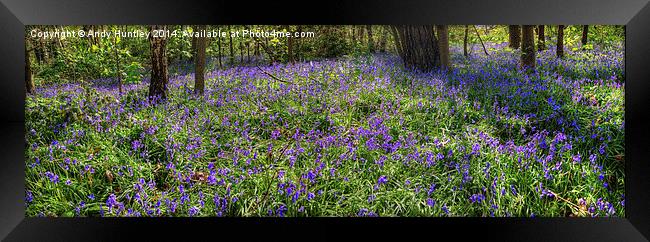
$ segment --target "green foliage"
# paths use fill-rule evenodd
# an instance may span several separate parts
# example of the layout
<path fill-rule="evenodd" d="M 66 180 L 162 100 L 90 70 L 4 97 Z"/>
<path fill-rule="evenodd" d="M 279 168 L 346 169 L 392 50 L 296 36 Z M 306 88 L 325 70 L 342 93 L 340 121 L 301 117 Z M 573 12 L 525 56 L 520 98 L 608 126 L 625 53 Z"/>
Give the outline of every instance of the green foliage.
<path fill-rule="evenodd" d="M 359 42 L 355 43 L 351 43 L 352 41 L 346 38 L 344 30 L 330 26 L 324 26 L 320 27 L 316 27 L 317 38 L 309 39 L 305 39 L 300 47 L 300 52 L 304 54 L 304 59 L 316 59 L 338 57 L 348 54 L 357 52 L 362 48 L 363 44 Z"/>
<path fill-rule="evenodd" d="M 47 62 L 41 64 L 33 62 L 36 82 L 40 85 L 57 84 L 102 78 L 115 78 L 118 73 L 118 61 L 119 59 L 121 72 L 128 80 L 134 82 L 136 78 L 141 78 L 143 69 L 142 64 L 144 60 L 141 56 L 133 56 L 130 49 L 139 49 L 138 45 L 136 39 L 130 38 L 110 37 L 112 38 L 97 38 L 97 42 L 93 42 L 91 38 L 69 38 L 65 48 L 56 48 L 52 59 Z M 78 27 L 69 26 L 68 30 L 73 31 Z M 115 31 L 115 28 L 110 28 L 105 31 Z M 140 74 L 135 72 L 140 70 Z"/>
<path fill-rule="evenodd" d="M 193 29 L 190 27 L 186 28 L 182 28 L 182 26 L 172 26 L 168 29 L 171 31 L 177 31 L 177 36 L 169 36 L 166 48 L 167 52 L 168 60 L 192 60 L 194 53 L 191 46 L 192 42 L 192 38 L 188 37 L 182 37 L 182 31 L 186 31 L 189 33 L 193 33 Z"/>
<path fill-rule="evenodd" d="M 144 77 L 143 73 L 144 71 L 144 67 L 138 62 L 131 62 L 131 63 L 124 67 L 124 70 L 123 75 L 125 76 L 124 83 L 128 84 L 132 84 L 139 83 L 142 79 Z"/>

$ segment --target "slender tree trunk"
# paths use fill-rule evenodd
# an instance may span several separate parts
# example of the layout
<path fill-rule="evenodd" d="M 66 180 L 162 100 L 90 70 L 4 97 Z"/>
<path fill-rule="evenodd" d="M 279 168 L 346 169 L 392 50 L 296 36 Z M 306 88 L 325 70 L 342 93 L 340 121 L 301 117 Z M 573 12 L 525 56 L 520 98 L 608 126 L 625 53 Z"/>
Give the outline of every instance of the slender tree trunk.
<path fill-rule="evenodd" d="M 95 41 L 98 46 L 98 47 L 102 48 L 103 46 L 100 36 L 96 34 L 94 37 Z M 103 30 L 103 26 L 102 25 L 96 26 L 93 25 L 94 31 L 99 32 Z"/>
<path fill-rule="evenodd" d="M 381 26 L 380 29 L 380 37 L 379 48 L 381 52 L 386 52 L 386 45 L 387 37 L 386 30 L 386 26 Z"/>
<path fill-rule="evenodd" d="M 166 39 L 164 36 L 160 36 L 154 37 L 152 32 L 149 39 L 150 43 L 151 55 L 151 79 L 149 87 L 149 96 L 150 100 L 154 100 L 159 97 L 161 100 L 165 100 L 167 96 L 167 87 L 168 79 L 166 47 Z M 150 31 L 166 30 L 165 26 L 158 25 L 154 25 L 150 27 Z"/>
<path fill-rule="evenodd" d="M 57 45 L 54 40 L 50 40 L 46 43 L 48 50 L 49 56 L 51 59 L 55 59 L 58 57 L 59 53 L 57 50 Z"/>
<path fill-rule="evenodd" d="M 222 37 L 220 33 L 218 37 L 217 40 L 217 49 L 218 65 L 221 70 L 222 67 L 222 52 L 221 41 Z M 218 26 L 217 31 L 219 34 L 220 32 L 220 28 Z"/>
<path fill-rule="evenodd" d="M 563 41 L 564 35 L 564 25 L 560 25 L 558 26 L 557 41 L 557 45 L 556 54 L 558 58 L 563 58 L 564 54 L 564 45 Z"/>
<path fill-rule="evenodd" d="M 469 26 L 467 25 L 465 25 L 464 39 L 463 44 L 463 53 L 466 58 L 468 57 L 468 38 Z"/>
<path fill-rule="evenodd" d="M 49 63 L 49 52 L 44 38 L 38 38 L 39 49 L 41 54 L 41 59 L 40 57 L 39 62 L 43 63 L 41 62 Z"/>
<path fill-rule="evenodd" d="M 294 62 L 293 55 L 293 36 L 289 36 L 291 37 L 287 37 L 287 59 L 289 63 L 293 63 Z M 290 26 L 285 26 L 288 32 L 292 32 L 290 31 Z M 292 34 L 294 33 L 290 33 Z"/>
<path fill-rule="evenodd" d="M 191 39 L 191 51 L 190 49 L 191 57 L 191 61 L 194 62 L 195 62 L 196 53 L 197 47 L 197 38 L 193 36 Z M 199 31 L 195 28 L 198 26 L 194 26 L 194 31 Z"/>
<path fill-rule="evenodd" d="M 204 93 L 205 79 L 204 81 L 205 76 L 206 48 L 206 44 L 207 39 L 204 37 L 196 37 L 196 41 L 195 62 L 195 86 L 194 90 L 195 94 L 203 95 Z M 206 29 L 204 25 L 197 25 L 196 30 L 200 32 Z"/>
<path fill-rule="evenodd" d="M 180 53 L 177 58 L 179 62 L 184 60 L 184 58 L 185 58 L 183 54 L 184 50 L 184 44 L 180 44 L 179 48 L 180 52 L 179 50 Z M 183 25 L 180 25 L 179 27 L 181 31 L 187 31 L 187 27 Z M 194 41 L 193 37 L 192 39 L 192 43 Z"/>
<path fill-rule="evenodd" d="M 123 91 L 122 88 L 121 70 L 120 65 L 120 60 L 118 51 L 117 40 L 117 36 L 114 35 L 113 40 L 113 47 L 116 60 L 116 64 L 118 85 L 119 94 L 121 95 Z"/>
<path fill-rule="evenodd" d="M 229 64 L 231 67 L 234 63 L 234 56 L 233 43 L 231 31 L 231 26 L 228 26 L 229 42 L 229 47 L 230 53 L 229 60 Z"/>
<path fill-rule="evenodd" d="M 372 25 L 366 25 L 366 28 L 368 36 L 368 48 L 369 52 L 373 53 L 375 49 L 374 46 L 374 42 L 372 29 Z"/>
<path fill-rule="evenodd" d="M 400 57 L 402 57 L 403 60 L 403 49 L 398 35 L 398 31 L 396 26 L 390 26 L 389 29 L 390 27 L 392 37 L 395 44 L 395 47 L 396 51 Z"/>
<path fill-rule="evenodd" d="M 30 52 L 28 48 L 29 42 L 29 41 L 26 34 L 25 39 L 25 76 L 26 92 L 30 94 L 33 94 L 35 89 L 31 68 Z"/>
<path fill-rule="evenodd" d="M 358 26 L 358 30 L 359 40 L 362 44 L 365 40 L 365 28 L 361 27 L 363 26 Z"/>
<path fill-rule="evenodd" d="M 91 38 L 87 36 L 86 36 L 84 37 L 83 37 L 88 45 L 88 49 L 92 49 L 91 48 L 93 44 Z M 88 33 L 90 32 L 90 26 L 88 25 L 82 25 L 81 28 L 82 31 L 87 34 Z"/>
<path fill-rule="evenodd" d="M 250 47 L 250 41 L 247 40 L 246 43 L 246 47 L 247 59 L 247 63 L 250 63 L 251 62 Z M 248 27 L 249 29 L 250 31 L 250 26 Z"/>
<path fill-rule="evenodd" d="M 268 38 L 264 38 L 263 42 L 260 42 L 260 44 L 262 47 L 264 51 L 267 55 L 268 59 L 270 60 L 270 64 L 273 64 L 275 62 L 273 56 L 268 48 Z"/>
<path fill-rule="evenodd" d="M 546 49 L 545 38 L 545 26 L 543 25 L 538 25 L 538 42 L 537 40 L 538 51 L 542 51 Z"/>
<path fill-rule="evenodd" d="M 588 42 L 588 28 L 589 30 L 588 26 L 590 25 L 583 25 L 582 37 L 581 42 L 583 46 L 587 44 Z"/>
<path fill-rule="evenodd" d="M 402 49 L 402 57 L 406 68 L 427 71 L 440 67 L 440 53 L 438 49 L 438 45 L 433 30 L 433 26 L 429 25 L 419 25 L 417 26 L 409 25 L 396 27 L 400 44 Z"/>
<path fill-rule="evenodd" d="M 525 69 L 535 69 L 535 54 L 534 33 L 533 34 L 534 25 L 523 25 L 522 32 L 522 55 L 521 53 L 522 67 Z"/>
<path fill-rule="evenodd" d="M 520 38 L 521 33 L 521 29 L 519 25 L 509 25 L 509 47 L 514 49 L 518 49 L 520 46 L 521 36 Z"/>
<path fill-rule="evenodd" d="M 301 53 L 302 41 L 302 37 L 298 37 L 296 41 L 296 53 L 295 55 L 297 60 L 300 61 L 301 59 Z M 297 31 L 298 33 L 302 33 L 302 25 L 298 25 L 297 27 Z"/>
<path fill-rule="evenodd" d="M 42 43 L 42 39 L 44 38 L 38 38 L 38 41 L 34 44 L 32 46 L 35 56 L 36 59 L 39 64 L 43 64 L 44 60 L 44 46 Z M 38 30 L 38 27 L 35 28 Z"/>
<path fill-rule="evenodd" d="M 240 63 L 243 63 L 244 61 L 243 46 L 243 42 L 240 38 L 239 44 L 240 56 Z"/>
<path fill-rule="evenodd" d="M 441 68 L 448 70 L 452 67 L 450 65 L 449 54 L 449 46 L 448 33 L 448 29 L 447 25 L 436 25 L 436 31 L 438 35 L 439 45 L 440 54 Z"/>
<path fill-rule="evenodd" d="M 64 47 L 64 45 L 61 37 L 60 37 L 56 39 L 58 40 L 57 41 L 59 49 L 61 49 L 61 51 Z M 61 27 L 61 30 L 57 30 L 59 29 L 56 30 L 62 32 L 60 33 L 64 32 L 64 28 L 63 26 L 59 26 Z M 54 28 L 56 29 L 56 27 Z"/>

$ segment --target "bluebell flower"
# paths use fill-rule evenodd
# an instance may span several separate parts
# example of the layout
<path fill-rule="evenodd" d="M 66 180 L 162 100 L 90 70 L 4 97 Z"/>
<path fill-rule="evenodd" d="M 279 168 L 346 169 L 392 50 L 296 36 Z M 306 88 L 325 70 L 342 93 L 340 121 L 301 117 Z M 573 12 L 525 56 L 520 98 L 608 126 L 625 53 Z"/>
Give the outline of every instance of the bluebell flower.
<path fill-rule="evenodd" d="M 433 182 L 430 186 L 430 187 L 427 194 L 428 196 L 432 196 L 431 195 L 436 189 L 436 184 L 434 183 Z"/>
<path fill-rule="evenodd" d="M 375 199 L 375 195 L 373 194 L 371 194 L 368 198 L 368 203 L 372 203 Z"/>
<path fill-rule="evenodd" d="M 427 200 L 427 204 L 428 206 L 433 207 L 435 205 L 435 201 L 431 198 L 428 198 Z"/>
<path fill-rule="evenodd" d="M 366 216 L 368 214 L 369 210 L 365 208 L 361 208 L 357 214 L 357 216 Z"/>
<path fill-rule="evenodd" d="M 28 204 L 32 202 L 34 197 L 33 196 L 32 192 L 28 190 L 26 192 L 25 198 L 25 202 Z"/>
<path fill-rule="evenodd" d="M 485 198 L 483 194 L 475 194 L 471 195 L 469 199 L 471 203 L 481 203 L 483 202 Z"/>
<path fill-rule="evenodd" d="M 276 211 L 276 215 L 280 217 L 284 217 L 286 212 L 287 212 L 288 208 L 287 210 L 287 207 L 283 204 L 282 203 Z"/>
<path fill-rule="evenodd" d="M 48 172 L 45 173 L 45 174 L 52 183 L 57 184 L 59 180 L 59 176 L 58 175 L 48 171 Z"/>
<path fill-rule="evenodd" d="M 579 154 L 572 156 L 572 158 L 573 162 L 578 163 L 580 163 L 581 159 L 581 155 Z"/>
<path fill-rule="evenodd" d="M 271 135 L 271 139 L 275 140 L 279 138 L 280 136 L 280 131 L 276 129 L 277 130 L 272 131 Z"/>
<path fill-rule="evenodd" d="M 188 211 L 188 215 L 191 217 L 193 217 L 197 215 L 199 211 L 199 208 L 192 206 L 194 207 L 191 207 Z"/>
<path fill-rule="evenodd" d="M 473 143 L 472 150 L 471 154 L 475 155 L 479 154 L 480 148 L 481 148 L 479 143 L 475 143 L 474 145 Z"/>
<path fill-rule="evenodd" d="M 386 177 L 387 176 L 383 176 L 383 175 L 379 177 L 377 184 L 379 185 L 386 184 L 388 180 Z"/>
<path fill-rule="evenodd" d="M 443 205 L 442 209 L 445 214 L 449 214 L 450 213 L 446 205 Z"/>

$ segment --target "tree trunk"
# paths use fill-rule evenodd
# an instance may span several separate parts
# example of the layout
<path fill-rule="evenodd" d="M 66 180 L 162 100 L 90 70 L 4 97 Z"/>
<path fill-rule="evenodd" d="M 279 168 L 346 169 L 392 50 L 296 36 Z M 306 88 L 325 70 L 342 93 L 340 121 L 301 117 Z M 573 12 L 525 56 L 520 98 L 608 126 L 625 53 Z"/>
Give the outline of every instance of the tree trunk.
<path fill-rule="evenodd" d="M 302 37 L 298 37 L 298 38 L 296 41 L 296 52 L 295 56 L 298 61 L 302 60 L 301 59 L 301 53 L 302 41 Z M 298 25 L 297 27 L 297 31 L 298 33 L 302 33 L 302 25 Z"/>
<path fill-rule="evenodd" d="M 64 45 L 61 37 L 57 38 L 57 41 L 59 49 L 63 50 L 65 46 Z M 61 32 L 62 34 L 65 31 L 63 26 L 59 26 L 61 27 L 61 30 L 56 29 L 56 26 L 55 28 L 56 30 Z"/>
<path fill-rule="evenodd" d="M 164 101 L 167 97 L 167 92 L 168 74 L 167 67 L 166 44 L 166 38 L 163 36 L 154 37 L 152 32 L 149 38 L 151 53 L 151 79 L 149 87 L 149 96 L 150 100 L 154 100 L 157 98 Z M 166 30 L 166 26 L 156 25 L 150 26 L 150 31 Z"/>
<path fill-rule="evenodd" d="M 250 49 L 250 43 L 248 40 L 246 43 L 246 59 L 247 61 L 245 62 L 249 63 L 251 62 Z"/>
<path fill-rule="evenodd" d="M 537 43 L 538 51 L 542 51 L 546 49 L 545 38 L 545 26 L 543 25 L 538 25 L 538 39 Z"/>
<path fill-rule="evenodd" d="M 463 53 L 466 58 L 468 57 L 468 38 L 469 26 L 467 25 L 465 25 L 464 39 L 463 44 Z"/>
<path fill-rule="evenodd" d="M 556 54 L 558 58 L 563 58 L 564 54 L 564 46 L 563 42 L 564 32 L 564 25 L 559 25 L 558 28 L 557 41 L 557 45 Z"/>
<path fill-rule="evenodd" d="M 39 64 L 43 64 L 44 60 L 44 56 L 45 52 L 43 43 L 42 42 L 43 38 L 38 38 L 38 41 L 34 44 L 31 45 L 32 49 L 33 49 L 35 56 L 36 59 Z M 38 30 L 38 27 L 35 28 Z M 31 30 L 31 29 L 32 28 L 28 29 Z"/>
<path fill-rule="evenodd" d="M 270 61 L 270 64 L 272 64 L 276 62 L 275 56 L 271 49 L 268 48 L 268 38 L 264 38 L 264 42 L 260 42 L 263 49 L 267 55 Z"/>
<path fill-rule="evenodd" d="M 583 25 L 583 29 L 581 42 L 583 46 L 587 44 L 588 42 L 588 25 Z"/>
<path fill-rule="evenodd" d="M 362 26 L 358 26 L 358 32 L 359 40 L 362 44 L 364 41 L 365 34 L 365 30 Z"/>
<path fill-rule="evenodd" d="M 372 26 L 370 25 L 366 25 L 367 32 L 368 36 L 368 49 L 370 53 L 374 52 L 374 42 L 372 30 Z"/>
<path fill-rule="evenodd" d="M 121 95 L 123 90 L 122 89 L 122 82 L 121 75 L 120 60 L 118 50 L 117 41 L 117 37 L 118 36 L 114 35 L 113 40 L 113 47 L 116 60 L 116 70 L 117 74 L 118 86 L 119 94 Z"/>
<path fill-rule="evenodd" d="M 196 37 L 196 41 L 195 62 L 195 86 L 194 90 L 195 94 L 203 95 L 204 91 L 205 75 L 206 50 L 206 37 Z M 198 32 L 205 30 L 205 25 L 197 25 L 196 28 Z"/>
<path fill-rule="evenodd" d="M 217 39 L 217 49 L 218 59 L 218 63 L 220 70 L 222 67 L 222 53 L 221 42 L 221 38 L 222 38 L 220 34 L 219 35 Z M 220 28 L 217 28 L 217 31 L 220 33 Z"/>
<path fill-rule="evenodd" d="M 244 50 L 243 46 L 243 42 L 240 38 L 239 44 L 240 56 L 240 64 L 244 62 L 244 57 L 243 48 Z"/>
<path fill-rule="evenodd" d="M 389 26 L 393 40 L 395 44 L 395 48 L 398 55 L 401 57 L 403 56 L 403 50 L 400 42 L 399 39 L 396 26 Z"/>
<path fill-rule="evenodd" d="M 522 32 L 522 55 L 521 53 L 522 67 L 525 69 L 535 69 L 535 54 L 534 33 L 533 34 L 534 25 L 523 25 Z"/>
<path fill-rule="evenodd" d="M 509 47 L 514 49 L 518 49 L 520 46 L 521 36 L 521 30 L 519 25 L 509 25 Z"/>
<path fill-rule="evenodd" d="M 423 71 L 429 71 L 434 69 L 440 67 L 440 55 L 437 42 L 433 30 L 433 26 L 429 25 L 420 25 L 416 26 L 412 25 L 402 25 L 396 27 L 398 37 L 402 51 L 401 56 L 406 68 L 413 69 L 417 69 Z"/>
<path fill-rule="evenodd" d="M 40 53 L 39 63 L 44 63 L 42 62 L 49 63 L 49 55 L 47 46 L 44 38 L 38 38 L 39 49 L 38 47 L 38 49 Z M 38 56 L 37 57 L 38 59 Z"/>
<path fill-rule="evenodd" d="M 229 42 L 229 48 L 230 52 L 229 61 L 230 66 L 232 66 L 234 62 L 234 53 L 232 40 L 231 27 L 229 26 L 228 25 Z"/>
<path fill-rule="evenodd" d="M 251 62 L 250 49 L 250 41 L 247 40 L 246 43 L 246 51 L 247 59 L 247 63 L 250 63 Z M 247 27 L 250 31 L 250 26 L 248 26 Z"/>
<path fill-rule="evenodd" d="M 289 36 L 288 38 L 287 36 L 287 59 L 289 63 L 293 63 L 294 62 L 293 57 L 293 36 Z M 290 32 L 290 26 L 286 26 L 285 28 Z"/>
<path fill-rule="evenodd" d="M 190 52 L 191 54 L 191 58 L 192 62 L 196 61 L 194 60 L 196 56 L 197 43 L 197 39 L 196 37 L 192 37 L 191 40 L 191 48 Z M 195 32 L 198 31 L 197 26 L 195 26 L 193 27 Z"/>
<path fill-rule="evenodd" d="M 380 31 L 380 39 L 379 46 L 380 52 L 386 52 L 386 45 L 387 37 L 386 30 L 386 26 L 381 26 Z"/>
<path fill-rule="evenodd" d="M 439 45 L 440 55 L 441 67 L 446 70 L 450 70 L 449 50 L 448 29 L 448 25 L 436 25 L 436 31 L 438 35 Z"/>
<path fill-rule="evenodd" d="M 33 94 L 35 89 L 31 68 L 31 63 L 29 51 L 28 49 L 29 41 L 26 34 L 25 41 L 25 76 L 26 92 L 30 94 Z"/>

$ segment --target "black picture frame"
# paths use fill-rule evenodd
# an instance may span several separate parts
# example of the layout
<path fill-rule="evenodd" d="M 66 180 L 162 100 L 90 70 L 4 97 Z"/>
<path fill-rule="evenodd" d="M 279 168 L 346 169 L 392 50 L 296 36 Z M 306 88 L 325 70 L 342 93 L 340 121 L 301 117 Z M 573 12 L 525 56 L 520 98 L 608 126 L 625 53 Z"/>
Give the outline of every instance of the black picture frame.
<path fill-rule="evenodd" d="M 386 238 L 395 237 L 401 240 L 419 237 L 430 238 L 467 238 L 506 241 L 647 241 L 650 235 L 650 133 L 646 111 L 650 102 L 650 6 L 647 0 L 581 0 L 523 1 L 513 0 L 483 1 L 424 1 L 374 0 L 289 3 L 270 1 L 255 3 L 247 1 L 208 1 L 130 0 L 95 1 L 71 0 L 56 1 L 38 0 L 0 0 L 0 237 L 7 241 L 72 241 L 141 239 L 154 240 L 178 238 L 184 240 L 197 236 L 213 239 L 278 239 L 323 240 Z M 626 75 L 625 100 L 626 104 L 625 121 L 626 173 L 625 218 L 308 218 L 104 218 L 25 218 L 24 195 L 24 119 L 25 89 L 23 82 L 24 74 L 24 26 L 38 24 L 57 25 L 104 24 L 514 24 L 603 24 L 626 25 L 625 69 Z"/>

